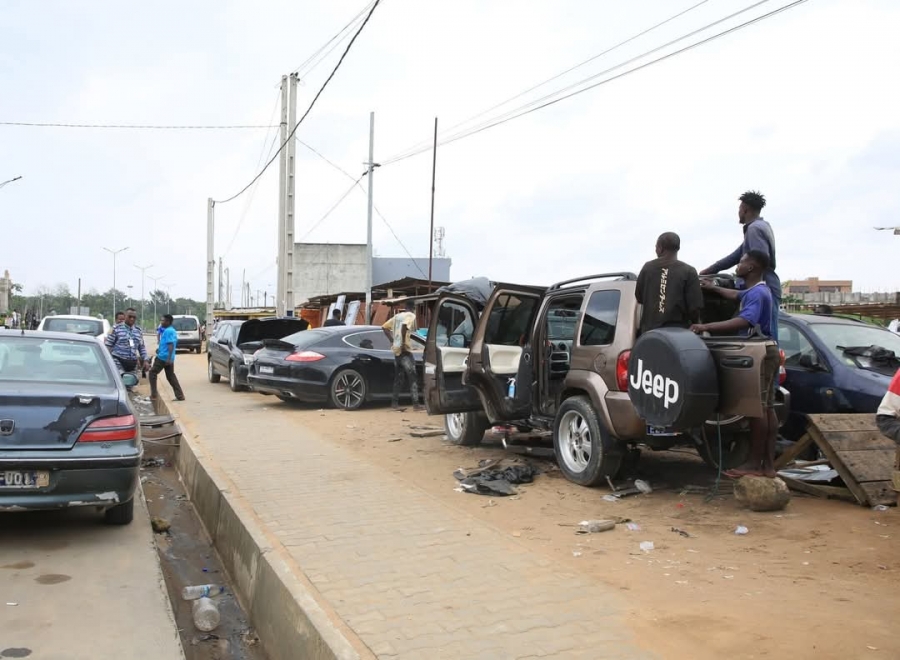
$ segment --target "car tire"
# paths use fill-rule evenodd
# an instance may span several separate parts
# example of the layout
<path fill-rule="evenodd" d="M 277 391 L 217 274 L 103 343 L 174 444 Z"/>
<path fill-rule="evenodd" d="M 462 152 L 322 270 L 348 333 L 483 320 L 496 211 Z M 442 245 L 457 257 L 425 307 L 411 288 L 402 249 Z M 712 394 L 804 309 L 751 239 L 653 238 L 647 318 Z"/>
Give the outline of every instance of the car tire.
<path fill-rule="evenodd" d="M 215 372 L 215 370 L 212 358 L 210 357 L 208 360 L 208 381 L 211 383 L 219 383 L 221 379 L 221 376 Z"/>
<path fill-rule="evenodd" d="M 744 418 L 740 418 L 721 425 L 721 467 L 723 471 L 732 469 L 744 464 L 749 459 L 751 448 L 751 439 L 748 420 Z M 720 462 L 720 456 L 718 432 L 716 423 L 708 422 L 699 433 L 697 449 L 699 455 L 705 463 L 715 470 L 719 470 Z"/>
<path fill-rule="evenodd" d="M 490 424 L 485 414 L 479 411 L 471 412 L 451 413 L 445 415 L 444 425 L 448 443 L 459 446 L 479 446 L 482 442 L 486 431 L 490 428 Z"/>
<path fill-rule="evenodd" d="M 343 369 L 335 374 L 329 387 L 329 398 L 334 407 L 346 410 L 355 410 L 360 408 L 367 399 L 368 387 L 364 377 L 354 369 Z"/>
<path fill-rule="evenodd" d="M 133 520 L 134 514 L 134 499 L 132 499 L 108 509 L 104 513 L 104 522 L 107 524 L 121 526 L 130 524 Z"/>
<path fill-rule="evenodd" d="M 565 400 L 559 408 L 554 421 L 553 430 L 554 452 L 561 471 L 571 481 L 582 486 L 591 486 L 605 482 L 607 477 L 614 477 L 622 465 L 623 449 L 601 422 L 589 399 L 584 396 L 576 396 Z"/>
<path fill-rule="evenodd" d="M 232 361 L 229 365 L 229 385 L 230 389 L 234 392 L 240 392 L 244 390 L 244 387 L 238 383 L 237 378 L 237 373 L 236 366 Z"/>

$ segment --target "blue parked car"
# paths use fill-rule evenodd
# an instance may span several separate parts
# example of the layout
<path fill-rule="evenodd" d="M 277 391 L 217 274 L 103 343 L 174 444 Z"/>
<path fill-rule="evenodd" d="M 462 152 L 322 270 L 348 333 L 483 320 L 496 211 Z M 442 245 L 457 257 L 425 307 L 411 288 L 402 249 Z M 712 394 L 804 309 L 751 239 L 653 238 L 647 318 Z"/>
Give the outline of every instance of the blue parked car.
<path fill-rule="evenodd" d="M 900 366 L 900 337 L 886 329 L 860 321 L 832 316 L 781 314 L 779 322 L 779 344 L 785 355 L 786 380 L 783 386 L 791 393 L 790 417 L 781 432 L 786 439 L 795 441 L 802 437 L 806 429 L 805 414 L 838 413 L 875 413 L 894 374 Z"/>

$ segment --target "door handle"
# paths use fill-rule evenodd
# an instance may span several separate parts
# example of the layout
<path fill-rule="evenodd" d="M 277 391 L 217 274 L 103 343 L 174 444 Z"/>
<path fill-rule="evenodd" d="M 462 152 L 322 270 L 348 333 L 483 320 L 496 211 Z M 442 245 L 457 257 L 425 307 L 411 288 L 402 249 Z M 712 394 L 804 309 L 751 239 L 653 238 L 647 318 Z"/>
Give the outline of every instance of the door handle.
<path fill-rule="evenodd" d="M 746 356 L 736 356 L 732 357 L 724 357 L 719 360 L 722 367 L 733 368 L 749 368 L 753 366 L 753 358 Z"/>

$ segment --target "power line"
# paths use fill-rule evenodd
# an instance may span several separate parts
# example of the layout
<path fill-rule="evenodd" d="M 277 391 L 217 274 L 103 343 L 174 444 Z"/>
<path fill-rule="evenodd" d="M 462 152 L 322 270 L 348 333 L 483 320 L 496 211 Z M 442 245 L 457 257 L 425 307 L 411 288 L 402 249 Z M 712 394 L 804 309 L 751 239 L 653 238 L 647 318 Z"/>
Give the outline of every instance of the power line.
<path fill-rule="evenodd" d="M 333 36 L 324 44 L 306 59 L 304 62 L 294 69 L 294 73 L 299 74 L 306 67 L 324 50 L 333 42 L 338 39 L 353 26 L 355 25 L 371 6 L 372 2 L 369 2 L 360 12 L 337 33 Z M 310 72 L 315 67 L 311 67 L 305 74 Z"/>
<path fill-rule="evenodd" d="M 312 152 L 332 167 L 341 173 L 350 180 L 354 180 L 354 177 L 346 170 L 336 164 L 310 145 L 296 137 L 295 139 L 298 143 Z"/>
<path fill-rule="evenodd" d="M 402 248 L 418 271 L 422 274 L 423 278 L 427 278 L 428 277 L 419 265 L 417 261 L 406 247 L 385 217 L 373 203 L 373 208 L 392 234 L 397 242 Z"/>
<path fill-rule="evenodd" d="M 34 122 L 22 122 L 0 121 L 0 126 L 37 127 L 66 128 L 101 129 L 125 129 L 148 130 L 224 130 L 247 129 L 269 129 L 277 127 L 277 125 L 156 125 L 134 124 L 86 124 L 64 123 Z"/>
<path fill-rule="evenodd" d="M 449 133 L 453 130 L 497 109 L 553 81 L 558 79 L 575 70 L 618 49 L 675 20 L 708 2 L 710 0 L 701 0 L 701 1 L 662 21 L 620 42 L 581 62 L 497 104 L 447 128 L 441 132 L 445 134 Z M 402 155 L 408 152 L 416 150 L 424 144 L 431 144 L 431 141 L 423 141 L 397 154 Z"/>
<path fill-rule="evenodd" d="M 354 181 L 350 187 L 332 206 L 304 235 L 300 240 L 301 242 L 306 238 L 328 218 L 334 210 L 336 210 L 357 186 L 362 177 Z"/>
<path fill-rule="evenodd" d="M 759 22 L 802 4 L 808 0 L 797 0 L 779 8 L 677 50 L 618 74 L 557 98 L 551 98 L 562 92 L 585 83 L 694 35 L 737 15 L 765 3 L 770 0 L 762 0 L 755 4 L 659 47 L 655 48 L 618 65 L 580 81 L 546 96 L 507 112 L 477 126 L 439 141 L 439 147 L 476 134 L 512 120 L 531 113 L 641 70 Z M 383 166 L 397 162 L 430 151 L 432 147 L 426 147 L 382 162 Z M 542 101 L 547 101 L 535 107 L 528 107 Z"/>
<path fill-rule="evenodd" d="M 244 188 L 234 195 L 222 201 L 213 202 L 223 204 L 232 201 L 245 192 L 252 185 L 256 182 L 274 161 L 287 144 L 294 136 L 297 129 L 307 117 L 343 62 L 358 37 L 370 19 L 381 0 L 375 0 L 369 12 L 364 20 L 351 39 L 334 68 L 315 96 L 307 109 L 276 152 L 263 168 Z"/>

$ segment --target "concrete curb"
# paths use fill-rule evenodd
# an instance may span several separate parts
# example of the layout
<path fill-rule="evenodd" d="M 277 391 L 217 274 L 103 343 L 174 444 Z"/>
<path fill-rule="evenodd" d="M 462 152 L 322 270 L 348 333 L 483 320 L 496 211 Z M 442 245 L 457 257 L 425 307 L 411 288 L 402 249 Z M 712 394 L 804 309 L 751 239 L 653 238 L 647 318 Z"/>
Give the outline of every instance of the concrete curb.
<path fill-rule="evenodd" d="M 230 482 L 198 442 L 189 422 L 168 409 L 183 432 L 178 454 L 177 468 L 192 502 L 231 578 L 238 596 L 271 660 L 368 660 L 376 657 L 331 608 L 278 541 L 265 533 L 251 510 L 233 490 Z M 160 414 L 165 405 L 161 400 L 158 404 Z"/>

